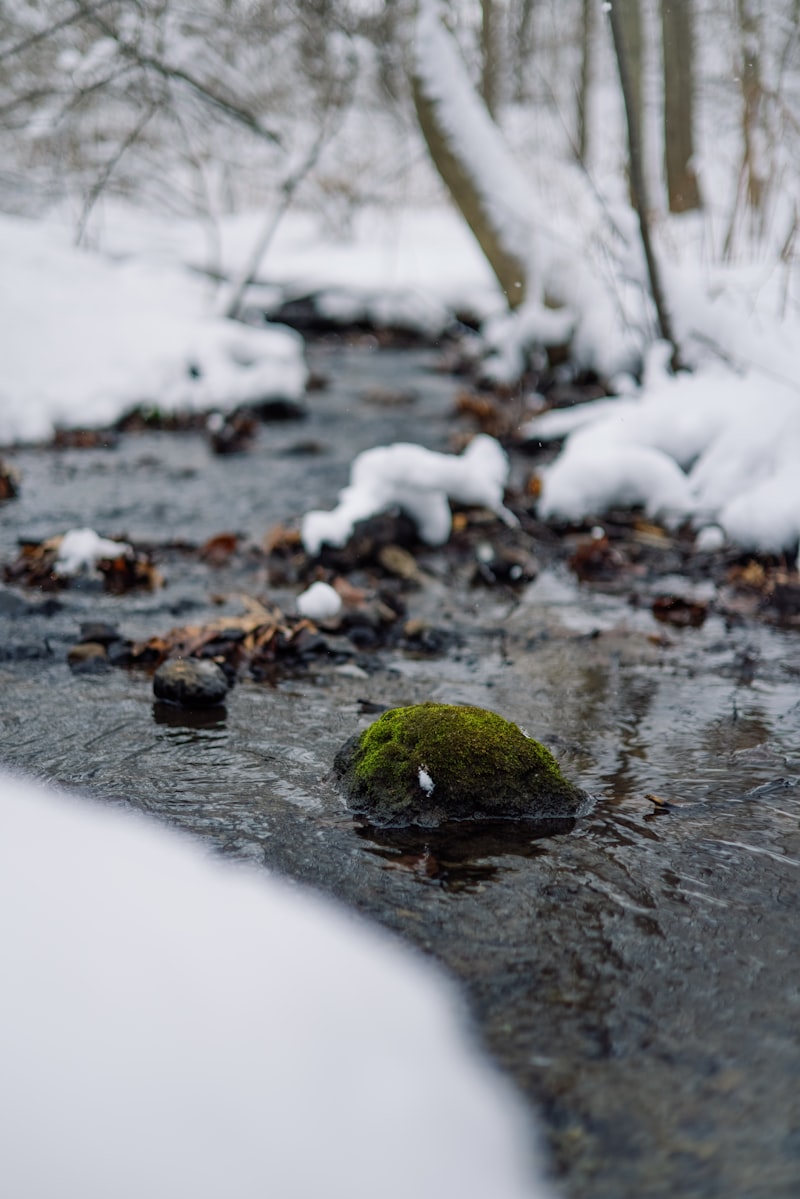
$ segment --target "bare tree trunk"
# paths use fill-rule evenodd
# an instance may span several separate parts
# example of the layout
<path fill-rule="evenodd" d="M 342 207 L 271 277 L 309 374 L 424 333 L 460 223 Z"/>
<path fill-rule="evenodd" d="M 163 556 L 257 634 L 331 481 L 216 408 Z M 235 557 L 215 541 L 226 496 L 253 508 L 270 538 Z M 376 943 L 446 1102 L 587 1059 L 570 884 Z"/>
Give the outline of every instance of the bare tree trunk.
<path fill-rule="evenodd" d="M 583 0 L 582 5 L 581 50 L 581 70 L 577 97 L 576 148 L 578 161 L 584 166 L 587 162 L 589 146 L 588 117 L 588 106 L 593 66 L 594 35 L 595 27 L 595 0 Z"/>
<path fill-rule="evenodd" d="M 613 5 L 614 17 L 612 28 L 616 25 L 615 44 L 618 37 L 622 47 L 626 64 L 629 83 L 629 96 L 625 104 L 630 103 L 631 109 L 635 115 L 642 164 L 645 160 L 644 85 L 644 41 L 640 0 L 617 0 Z M 629 178 L 631 202 L 636 207 L 633 179 Z"/>
<path fill-rule="evenodd" d="M 767 182 L 757 147 L 758 127 L 763 96 L 759 55 L 760 35 L 758 15 L 752 0 L 737 0 L 741 36 L 742 58 L 740 77 L 743 101 L 744 166 L 746 171 L 748 204 L 754 212 L 760 212 L 763 207 Z"/>
<path fill-rule="evenodd" d="M 630 182 L 633 199 L 639 221 L 640 231 L 647 269 L 661 337 L 673 346 L 672 366 L 675 371 L 682 366 L 680 351 L 674 333 L 671 318 L 666 302 L 657 261 L 652 244 L 649 222 L 649 209 L 644 171 L 640 119 L 640 109 L 636 106 L 635 81 L 629 69 L 623 19 L 620 12 L 629 6 L 613 0 L 607 9 L 609 17 L 618 67 L 628 129 Z"/>
<path fill-rule="evenodd" d="M 415 107 L 419 124 L 435 166 L 442 179 L 480 246 L 506 296 L 510 308 L 517 308 L 524 301 L 526 269 L 523 262 L 504 247 L 474 181 L 462 163 L 456 156 L 437 117 L 436 105 L 428 98 L 419 79 L 414 74 L 411 79 Z"/>
<path fill-rule="evenodd" d="M 535 0 L 520 0 L 518 20 L 516 24 L 516 40 L 513 48 L 514 60 L 514 94 L 517 102 L 523 102 L 527 97 L 527 91 L 525 83 L 529 59 L 532 53 L 531 36 L 531 29 L 535 4 Z"/>
<path fill-rule="evenodd" d="M 482 67 L 481 72 L 481 94 L 489 114 L 496 120 L 498 106 L 499 72 L 498 35 L 498 15 L 495 0 L 481 0 L 481 11 L 482 15 L 481 34 Z"/>
<path fill-rule="evenodd" d="M 694 57 L 692 0 L 661 0 L 664 91 L 664 132 L 665 164 L 669 209 L 673 214 L 702 208 L 699 185 L 692 163 L 694 152 L 693 132 L 694 120 Z"/>

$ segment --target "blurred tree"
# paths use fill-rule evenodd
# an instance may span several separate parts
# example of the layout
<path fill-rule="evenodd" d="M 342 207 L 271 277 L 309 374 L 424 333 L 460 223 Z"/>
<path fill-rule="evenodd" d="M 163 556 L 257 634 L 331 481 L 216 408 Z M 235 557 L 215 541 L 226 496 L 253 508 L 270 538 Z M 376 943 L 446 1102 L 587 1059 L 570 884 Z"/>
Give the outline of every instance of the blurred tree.
<path fill-rule="evenodd" d="M 481 49 L 482 53 L 481 72 L 481 94 L 489 114 L 496 119 L 498 109 L 500 76 L 499 15 L 496 0 L 481 0 Z"/>
<path fill-rule="evenodd" d="M 644 111 L 644 41 L 640 0 L 618 0 L 615 5 L 608 5 L 609 16 L 613 6 L 614 18 L 612 25 L 618 61 L 621 52 L 624 58 L 628 83 L 627 95 L 625 101 L 627 114 L 632 115 L 637 130 L 638 146 L 643 171 L 646 158 L 645 133 L 646 127 Z M 632 176 L 634 164 L 630 162 L 631 176 L 629 181 L 632 201 L 636 208 L 635 185 Z"/>
<path fill-rule="evenodd" d="M 633 204 L 638 216 L 642 244 L 653 302 L 656 310 L 660 337 L 672 345 L 672 367 L 677 370 L 682 365 L 681 357 L 663 287 L 659 265 L 653 247 L 650 226 L 650 211 L 644 170 L 641 128 L 641 99 L 636 92 L 637 81 L 628 58 L 628 45 L 625 18 L 628 6 L 612 2 L 607 9 L 612 34 L 625 110 L 628 133 L 630 182 Z"/>
<path fill-rule="evenodd" d="M 577 93 L 577 112 L 575 148 L 578 160 L 583 166 L 587 165 L 589 146 L 589 102 L 593 63 L 595 12 L 595 0 L 582 0 L 581 40 L 580 47 L 580 75 Z"/>
<path fill-rule="evenodd" d="M 700 190 L 693 163 L 694 153 L 694 100 L 695 96 L 693 22 L 693 6 L 691 0 L 661 0 L 661 14 L 664 92 L 664 131 L 665 165 L 669 210 L 675 213 L 701 208 Z"/>

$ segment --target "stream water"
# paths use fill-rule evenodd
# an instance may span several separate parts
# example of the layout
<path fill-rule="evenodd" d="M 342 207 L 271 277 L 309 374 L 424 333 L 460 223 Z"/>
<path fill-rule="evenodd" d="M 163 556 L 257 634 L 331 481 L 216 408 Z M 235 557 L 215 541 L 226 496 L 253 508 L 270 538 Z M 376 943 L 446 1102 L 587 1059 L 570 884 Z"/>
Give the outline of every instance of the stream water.
<path fill-rule="evenodd" d="M 440 657 L 376 650 L 368 667 L 322 660 L 309 674 L 269 685 L 245 681 L 233 690 L 225 712 L 195 716 L 153 706 L 150 678 L 138 671 L 74 676 L 64 661 L 82 620 L 111 620 L 132 638 L 237 610 L 237 593 L 266 595 L 266 582 L 258 559 L 217 569 L 176 553 L 166 558 L 167 587 L 150 595 L 106 596 L 89 586 L 59 593 L 57 606 L 39 596 L 0 588 L 0 759 L 27 771 L 141 809 L 204 838 L 221 852 L 286 872 L 358 908 L 436 957 L 460 979 L 486 1047 L 530 1099 L 544 1128 L 562 1195 L 576 1199 L 641 1199 L 652 1196 L 788 1199 L 800 1193 L 800 647 L 797 635 L 751 624 L 729 629 L 718 619 L 659 638 L 650 613 L 580 587 L 556 570 L 546 570 L 522 593 L 448 587 L 432 557 L 427 582 L 409 599 L 409 611 L 453 632 L 453 647 Z M 354 452 L 380 442 L 415 438 L 444 449 L 452 429 L 453 380 L 431 372 L 431 354 L 329 346 L 313 351 L 331 386 L 310 396 L 307 421 L 266 427 L 249 455 L 214 458 L 199 435 L 129 434 L 112 450 L 20 450 L 9 456 L 24 474 L 21 497 L 0 507 L 0 561 L 14 557 L 18 537 L 38 539 L 80 524 L 146 541 L 199 540 L 232 529 L 258 540 L 275 523 L 333 503 Z M 594 810 L 566 834 L 508 825 L 422 834 L 376 833 L 353 824 L 329 771 L 343 740 L 373 719 L 375 707 L 429 700 L 477 703 L 497 710 L 549 745 L 569 775 L 598 798 Z M 414 1146 L 401 1147 L 412 1170 Z M 288 604 L 290 592 L 269 593 Z"/>

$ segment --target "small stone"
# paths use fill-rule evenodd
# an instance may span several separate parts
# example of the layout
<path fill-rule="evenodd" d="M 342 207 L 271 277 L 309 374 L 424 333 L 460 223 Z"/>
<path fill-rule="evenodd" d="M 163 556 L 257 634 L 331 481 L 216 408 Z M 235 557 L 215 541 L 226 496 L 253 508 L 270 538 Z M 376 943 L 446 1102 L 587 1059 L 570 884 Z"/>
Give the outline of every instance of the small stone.
<path fill-rule="evenodd" d="M 378 553 L 378 560 L 380 564 L 388 573 L 404 580 L 417 582 L 421 579 L 422 575 L 415 559 L 411 553 L 400 546 L 391 544 L 381 547 Z"/>
<path fill-rule="evenodd" d="M 351 810 L 366 817 L 373 825 L 401 827 L 411 825 L 434 827 L 450 820 L 502 819 L 573 820 L 588 808 L 588 795 L 566 779 L 551 752 L 499 715 L 477 707 L 427 703 L 387 711 L 362 733 L 350 739 L 336 755 L 333 767 L 342 780 Z"/>
<path fill-rule="evenodd" d="M 80 643 L 97 643 L 105 647 L 120 638 L 118 626 L 101 621 L 90 621 L 80 623 Z"/>
<path fill-rule="evenodd" d="M 229 689 L 228 680 L 220 667 L 214 661 L 189 658 L 178 658 L 166 661 L 156 670 L 153 681 L 153 690 L 157 699 L 189 707 L 206 707 L 222 704 Z"/>
<path fill-rule="evenodd" d="M 96 641 L 85 641 L 71 647 L 67 655 L 67 662 L 73 673 L 102 673 L 111 668 L 107 658 L 106 646 Z"/>

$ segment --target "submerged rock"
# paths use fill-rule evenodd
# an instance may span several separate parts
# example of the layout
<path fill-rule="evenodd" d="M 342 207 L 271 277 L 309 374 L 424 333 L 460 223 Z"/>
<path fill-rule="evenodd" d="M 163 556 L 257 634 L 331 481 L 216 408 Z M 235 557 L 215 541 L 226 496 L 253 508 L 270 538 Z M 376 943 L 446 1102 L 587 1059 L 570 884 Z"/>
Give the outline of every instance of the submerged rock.
<path fill-rule="evenodd" d="M 345 788 L 350 808 L 378 826 L 437 825 L 449 820 L 490 819 L 573 819 L 586 807 L 587 795 L 564 777 L 555 759 L 548 750 L 498 714 L 477 707 L 426 703 L 387 711 L 362 733 L 351 738 L 337 754 L 333 765 Z"/>
<path fill-rule="evenodd" d="M 168 659 L 156 671 L 153 680 L 153 690 L 157 699 L 190 707 L 206 707 L 222 704 L 229 689 L 229 683 L 222 669 L 214 661 L 189 658 Z"/>

